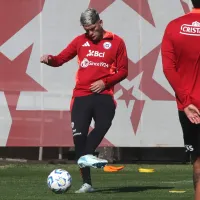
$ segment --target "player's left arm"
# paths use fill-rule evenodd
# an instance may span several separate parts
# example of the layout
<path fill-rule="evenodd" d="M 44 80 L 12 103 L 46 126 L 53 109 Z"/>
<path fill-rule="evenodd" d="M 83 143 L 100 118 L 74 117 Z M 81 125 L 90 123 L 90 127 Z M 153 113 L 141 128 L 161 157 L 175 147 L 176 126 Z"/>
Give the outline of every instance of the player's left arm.
<path fill-rule="evenodd" d="M 112 76 L 107 77 L 104 79 L 103 80 L 105 84 L 105 87 L 111 87 L 115 85 L 125 79 L 128 75 L 128 59 L 127 52 L 125 44 L 123 40 L 121 40 L 121 41 L 118 48 L 116 58 L 116 65 L 117 73 L 112 75 Z"/>

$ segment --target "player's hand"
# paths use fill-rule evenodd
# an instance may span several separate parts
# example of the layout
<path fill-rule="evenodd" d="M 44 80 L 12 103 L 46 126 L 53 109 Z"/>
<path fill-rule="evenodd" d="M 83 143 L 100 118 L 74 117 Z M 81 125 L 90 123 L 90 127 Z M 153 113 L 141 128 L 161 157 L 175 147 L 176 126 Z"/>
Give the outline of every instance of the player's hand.
<path fill-rule="evenodd" d="M 51 57 L 48 55 L 44 55 L 40 58 L 40 62 L 48 65 L 49 63 L 50 65 Z"/>
<path fill-rule="evenodd" d="M 200 112 L 197 107 L 192 104 L 191 104 L 185 108 L 184 111 L 186 115 L 191 122 L 196 124 L 200 124 Z"/>
<path fill-rule="evenodd" d="M 105 85 L 103 81 L 101 80 L 99 80 L 91 84 L 90 90 L 95 93 L 99 93 L 105 89 Z"/>

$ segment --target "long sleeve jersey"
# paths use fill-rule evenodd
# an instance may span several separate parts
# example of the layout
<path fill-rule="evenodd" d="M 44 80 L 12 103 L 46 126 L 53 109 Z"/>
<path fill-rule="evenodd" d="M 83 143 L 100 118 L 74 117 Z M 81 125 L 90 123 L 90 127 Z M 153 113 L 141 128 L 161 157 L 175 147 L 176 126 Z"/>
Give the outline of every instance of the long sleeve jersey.
<path fill-rule="evenodd" d="M 77 56 L 77 59 L 79 67 L 76 76 L 76 84 L 73 93 L 73 97 L 89 95 L 92 94 L 90 87 L 92 83 L 98 80 L 103 80 L 105 84 L 105 90 L 102 91 L 101 94 L 108 94 L 113 95 L 114 85 L 118 83 L 127 77 L 128 73 L 128 61 L 126 47 L 124 41 L 118 36 L 110 32 L 106 32 L 102 40 L 97 43 L 92 42 L 85 34 L 80 35 L 73 40 L 63 51 L 56 56 L 50 55 L 51 59 L 52 59 L 49 65 L 56 67 L 60 66 Z"/>
<path fill-rule="evenodd" d="M 191 104 L 193 104 L 200 109 L 200 9 L 193 9 L 189 14 L 185 15 L 174 20 L 170 22 L 166 28 L 163 38 L 161 50 L 162 54 L 163 70 L 166 77 L 175 92 L 177 104 L 179 110 L 184 110 L 184 108 Z"/>

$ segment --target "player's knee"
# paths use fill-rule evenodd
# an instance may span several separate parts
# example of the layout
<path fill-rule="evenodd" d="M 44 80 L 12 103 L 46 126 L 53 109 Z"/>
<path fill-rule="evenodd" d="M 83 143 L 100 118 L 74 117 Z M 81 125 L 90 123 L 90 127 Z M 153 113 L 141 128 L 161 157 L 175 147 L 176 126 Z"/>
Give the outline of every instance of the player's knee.
<path fill-rule="evenodd" d="M 194 169 L 198 169 L 200 172 L 200 156 L 194 155 L 192 157 Z"/>
<path fill-rule="evenodd" d="M 100 131 L 101 132 L 107 132 L 111 126 L 112 124 L 112 122 L 110 121 L 103 121 L 103 119 L 100 123 L 96 123 L 95 125 L 95 129 Z"/>
<path fill-rule="evenodd" d="M 191 161 L 193 165 L 193 166 L 198 168 L 198 165 L 200 168 L 200 156 L 195 152 L 194 151 L 191 155 Z"/>
<path fill-rule="evenodd" d="M 88 126 L 87 126 L 83 123 L 73 123 L 72 127 L 72 131 L 73 137 L 74 139 L 78 138 L 78 139 L 86 136 L 88 132 Z"/>
<path fill-rule="evenodd" d="M 73 133 L 73 140 L 75 145 L 79 145 L 85 142 L 86 138 L 81 132 L 76 132 L 78 133 Z"/>
<path fill-rule="evenodd" d="M 193 178 L 194 188 L 196 191 L 196 188 L 200 186 L 200 157 L 198 156 L 196 156 L 194 161 L 193 164 Z"/>

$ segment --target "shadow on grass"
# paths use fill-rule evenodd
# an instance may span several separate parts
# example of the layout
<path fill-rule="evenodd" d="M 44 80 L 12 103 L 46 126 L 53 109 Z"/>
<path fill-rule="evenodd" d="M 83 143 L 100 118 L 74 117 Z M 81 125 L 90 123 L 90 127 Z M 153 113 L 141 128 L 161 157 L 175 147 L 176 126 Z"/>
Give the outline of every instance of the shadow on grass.
<path fill-rule="evenodd" d="M 164 189 L 169 190 L 175 188 L 173 187 L 166 187 L 150 186 L 128 186 L 126 187 L 111 187 L 107 188 L 95 189 L 95 192 L 102 193 L 120 193 L 135 192 L 139 192 L 149 190 L 162 190 Z"/>

